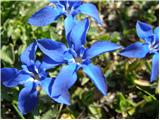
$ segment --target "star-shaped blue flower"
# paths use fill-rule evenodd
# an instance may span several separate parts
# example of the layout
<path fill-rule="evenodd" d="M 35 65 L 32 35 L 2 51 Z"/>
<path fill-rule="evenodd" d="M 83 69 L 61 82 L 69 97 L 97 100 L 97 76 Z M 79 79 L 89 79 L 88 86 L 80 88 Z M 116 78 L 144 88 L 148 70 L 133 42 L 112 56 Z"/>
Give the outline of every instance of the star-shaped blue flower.
<path fill-rule="evenodd" d="M 91 59 L 94 57 L 99 55 L 103 53 L 113 51 L 118 49 L 122 47 L 114 43 L 107 41 L 100 41 L 96 42 L 89 48 L 85 48 L 84 46 L 86 42 L 86 34 L 89 28 L 89 21 L 87 18 L 82 21 L 78 22 L 72 29 L 69 38 L 68 47 L 67 47 L 62 43 L 58 42 L 48 39 L 44 39 L 37 41 L 39 48 L 43 51 L 46 56 L 43 60 L 43 64 L 48 68 L 46 69 L 52 68 L 52 66 L 63 64 L 68 64 L 65 66 L 63 66 L 60 72 L 57 76 L 54 83 L 53 87 L 54 91 L 52 91 L 52 96 L 57 96 L 68 90 L 76 81 L 77 80 L 77 76 L 76 72 L 81 68 L 86 75 L 89 76 L 92 81 L 101 92 L 105 96 L 107 92 L 106 84 L 106 80 L 101 70 L 98 66 L 91 63 Z"/>
<path fill-rule="evenodd" d="M 83 1 L 79 0 L 75 0 L 71 1 L 67 0 L 50 0 L 50 4 L 47 6 L 46 6 L 35 13 L 29 18 L 28 23 L 35 26 L 44 26 L 54 22 L 56 20 L 61 16 L 65 16 L 64 27 L 65 25 L 65 33 L 67 37 L 71 30 L 71 29 L 76 22 L 76 20 L 75 16 L 80 13 L 85 14 L 92 17 L 97 23 L 102 24 L 102 22 L 100 18 L 99 17 L 98 11 L 95 5 L 94 5 L 90 3 L 84 3 Z"/>
<path fill-rule="evenodd" d="M 35 42 L 31 44 L 30 44 L 22 54 L 20 58 L 21 62 L 23 63 L 21 71 L 15 68 L 2 68 L 1 71 L 1 76 L 2 84 L 7 87 L 15 87 L 19 85 L 24 85 L 24 88 L 20 91 L 18 99 L 18 107 L 21 113 L 24 114 L 30 112 L 37 107 L 38 99 L 38 94 L 41 89 L 45 91 L 52 99 L 60 103 L 67 104 L 69 104 L 69 97 L 68 92 L 62 94 L 58 96 L 54 97 L 51 96 L 52 88 L 54 81 L 55 78 L 50 78 L 46 76 L 48 75 L 40 61 L 33 62 L 35 61 L 35 54 L 37 47 L 37 43 Z"/>
<path fill-rule="evenodd" d="M 153 31 L 151 26 L 143 22 L 138 21 L 136 25 L 137 36 L 138 35 L 143 41 L 144 39 L 144 43 L 138 42 L 135 43 L 127 47 L 123 50 L 120 53 L 120 55 L 131 58 L 143 58 L 150 54 L 153 54 L 152 63 L 152 68 L 150 81 L 152 82 L 156 80 L 158 76 L 159 72 L 159 27 L 156 27 Z"/>

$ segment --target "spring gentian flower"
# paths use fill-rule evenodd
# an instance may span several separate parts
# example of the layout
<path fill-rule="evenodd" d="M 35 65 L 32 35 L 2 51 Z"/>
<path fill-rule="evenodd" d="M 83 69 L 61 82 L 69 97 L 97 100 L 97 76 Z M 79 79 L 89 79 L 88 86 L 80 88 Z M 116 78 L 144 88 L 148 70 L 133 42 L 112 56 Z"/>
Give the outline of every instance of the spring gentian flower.
<path fill-rule="evenodd" d="M 81 68 L 85 74 L 89 76 L 92 81 L 101 92 L 105 96 L 107 91 L 105 79 L 101 69 L 98 66 L 91 63 L 91 59 L 105 52 L 108 52 L 116 50 L 122 47 L 114 43 L 107 41 L 100 41 L 96 42 L 89 48 L 85 48 L 84 46 L 86 42 L 86 34 L 88 30 L 89 26 L 89 21 L 87 18 L 82 21 L 79 21 L 73 28 L 71 32 L 68 45 L 68 49 L 63 43 L 58 42 L 48 39 L 44 39 L 37 41 L 39 48 L 43 51 L 46 56 L 47 57 L 43 60 L 43 64 L 47 64 L 45 65 L 48 66 L 53 64 L 59 65 L 65 63 L 68 65 L 64 66 L 63 66 L 60 72 L 57 76 L 54 83 L 53 88 L 56 91 L 52 91 L 52 96 L 57 96 L 68 90 L 76 81 L 77 80 L 77 76 L 76 72 Z M 59 45 L 59 47 L 56 46 Z"/>
<path fill-rule="evenodd" d="M 35 13 L 29 18 L 28 23 L 35 26 L 45 26 L 49 24 L 54 22 L 56 20 L 61 16 L 65 16 L 65 20 L 64 22 L 66 37 L 70 32 L 72 27 L 75 23 L 76 21 L 75 16 L 80 13 L 88 15 L 92 17 L 97 23 L 102 24 L 102 22 L 100 18 L 99 17 L 98 11 L 95 5 L 94 5 L 90 3 L 84 3 L 83 1 L 79 0 L 75 0 L 71 1 L 67 0 L 50 0 L 50 4 L 47 6 L 46 6 Z M 52 6 L 53 3 L 54 6 Z"/>
<path fill-rule="evenodd" d="M 1 71 L 1 76 L 2 84 L 7 87 L 15 87 L 19 85 L 24 85 L 24 88 L 20 91 L 18 99 L 18 107 L 21 113 L 24 114 L 25 114 L 31 111 L 37 107 L 38 99 L 38 94 L 41 89 L 42 89 L 54 100 L 60 103 L 69 104 L 69 97 L 67 91 L 64 95 L 64 92 L 61 96 L 53 97 L 51 95 L 52 90 L 52 86 L 54 83 L 54 78 L 51 78 L 47 77 L 47 73 L 44 68 L 40 61 L 33 62 L 35 61 L 35 54 L 37 47 L 37 45 L 35 41 L 34 43 L 30 44 L 22 54 L 20 58 L 21 62 L 23 63 L 21 71 L 15 68 L 2 68 Z"/>
<path fill-rule="evenodd" d="M 143 58 L 147 56 L 148 55 L 153 54 L 152 63 L 152 67 L 151 76 L 150 80 L 151 82 L 156 80 L 158 76 L 159 72 L 159 27 L 156 27 L 153 31 L 151 26 L 143 22 L 138 21 L 136 25 L 136 28 L 137 34 L 139 37 L 140 38 L 144 41 L 143 43 L 139 42 L 137 42 L 127 47 L 119 53 L 121 54 L 119 55 L 125 56 L 131 58 Z"/>

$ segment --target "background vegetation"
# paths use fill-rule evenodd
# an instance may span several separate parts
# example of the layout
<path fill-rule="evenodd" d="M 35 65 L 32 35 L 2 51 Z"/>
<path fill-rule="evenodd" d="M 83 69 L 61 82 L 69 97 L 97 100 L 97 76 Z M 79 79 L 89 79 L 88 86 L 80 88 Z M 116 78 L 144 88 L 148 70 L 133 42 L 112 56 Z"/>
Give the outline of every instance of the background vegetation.
<path fill-rule="evenodd" d="M 93 62 L 101 67 L 105 75 L 108 88 L 108 96 L 102 96 L 89 79 L 80 71 L 78 74 L 79 78 L 74 86 L 70 89 L 71 97 L 71 105 L 69 106 L 61 105 L 56 103 L 43 93 L 40 93 L 38 109 L 33 112 L 23 116 L 18 111 L 17 104 L 18 94 L 22 87 L 8 88 L 1 86 L 1 118 L 51 118 L 49 119 L 56 118 L 158 118 L 159 108 L 159 98 L 158 79 L 155 83 L 150 83 L 151 60 L 150 58 L 140 59 L 130 59 L 117 55 L 118 51 L 111 53 L 107 53 L 97 58 L 94 58 Z M 32 42 L 37 39 L 46 38 L 50 38 L 59 41 L 65 42 L 65 38 L 63 28 L 63 17 L 59 20 L 52 24 L 44 27 L 38 27 L 30 26 L 27 22 L 28 18 L 37 10 L 48 4 L 46 1 L 42 2 L 34 0 L 32 1 L 22 1 L 24 2 L 16 1 L 1 1 L 1 51 L 0 49 L 1 56 L 1 67 L 15 67 L 20 69 L 20 64 L 19 57 L 23 50 Z M 136 34 L 135 27 L 137 19 L 143 21 L 154 26 L 158 26 L 158 16 L 159 10 L 158 1 L 124 1 L 126 2 L 111 1 L 107 0 L 102 2 L 92 1 L 98 8 L 100 15 L 104 22 L 104 25 L 100 27 L 91 19 L 91 25 L 87 37 L 87 47 L 97 40 L 110 40 L 118 44 L 125 46 L 127 46 L 136 41 L 140 40 Z M 54 77 L 60 69 L 60 67 L 58 67 L 50 71 Z M 87 16 L 79 15 L 78 18 L 83 18 Z"/>

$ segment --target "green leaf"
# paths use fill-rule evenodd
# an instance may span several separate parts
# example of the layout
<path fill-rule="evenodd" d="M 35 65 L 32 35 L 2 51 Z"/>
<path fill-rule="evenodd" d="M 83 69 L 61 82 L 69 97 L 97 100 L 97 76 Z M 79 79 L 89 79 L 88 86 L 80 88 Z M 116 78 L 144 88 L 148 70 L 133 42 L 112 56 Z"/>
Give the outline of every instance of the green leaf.
<path fill-rule="evenodd" d="M 101 118 L 102 116 L 102 112 L 101 108 L 96 106 L 93 104 L 92 104 L 88 106 L 89 111 L 91 112 L 94 118 Z"/>
<path fill-rule="evenodd" d="M 58 113 L 58 111 L 57 110 L 53 108 L 54 109 L 51 109 L 47 111 L 43 114 L 42 115 L 40 118 L 43 119 L 51 119 L 56 118 L 56 117 Z"/>
<path fill-rule="evenodd" d="M 1 50 L 0 51 L 1 56 L 0 56 L 2 60 L 10 64 L 14 64 L 15 58 L 14 48 L 12 44 L 7 45 L 9 46 L 3 46 Z"/>

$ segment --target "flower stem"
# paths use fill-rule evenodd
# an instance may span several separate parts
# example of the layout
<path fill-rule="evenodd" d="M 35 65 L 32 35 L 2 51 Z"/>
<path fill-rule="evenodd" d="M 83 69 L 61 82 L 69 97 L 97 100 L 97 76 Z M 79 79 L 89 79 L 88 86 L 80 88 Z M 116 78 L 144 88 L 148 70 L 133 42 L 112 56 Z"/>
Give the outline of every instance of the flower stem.
<path fill-rule="evenodd" d="M 59 108 L 58 114 L 56 118 L 57 119 L 59 119 L 59 117 L 61 113 L 63 106 L 63 104 L 61 104 Z"/>
<path fill-rule="evenodd" d="M 17 107 L 13 102 L 12 105 L 18 114 L 21 119 L 26 119 L 24 117 L 19 111 Z"/>

